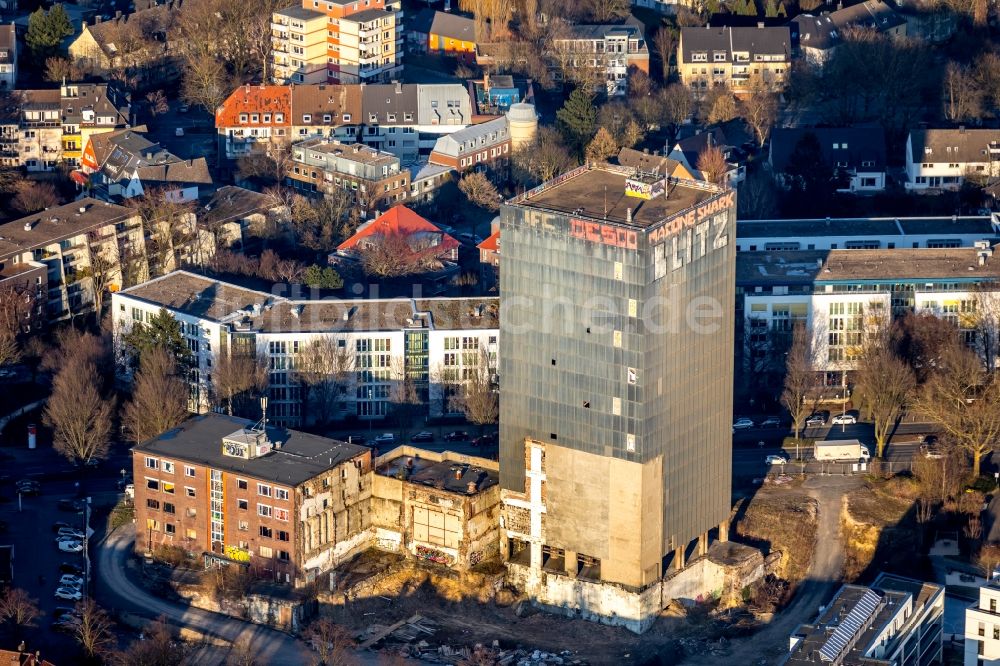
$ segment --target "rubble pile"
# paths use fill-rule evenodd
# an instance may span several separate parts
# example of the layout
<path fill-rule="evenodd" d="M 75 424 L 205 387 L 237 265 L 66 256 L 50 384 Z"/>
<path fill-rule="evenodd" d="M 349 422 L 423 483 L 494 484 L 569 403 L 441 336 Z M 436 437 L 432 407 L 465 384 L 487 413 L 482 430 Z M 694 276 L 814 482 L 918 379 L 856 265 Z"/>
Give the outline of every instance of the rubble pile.
<path fill-rule="evenodd" d="M 414 644 L 407 645 L 399 652 L 404 656 L 420 660 L 426 663 L 454 664 L 465 663 L 487 663 L 499 666 L 538 666 L 573 665 L 582 666 L 585 662 L 574 658 L 572 652 L 567 650 L 557 654 L 522 648 L 502 650 L 495 641 L 492 648 L 478 644 L 472 648 L 465 646 L 456 648 L 448 645 L 432 646 L 423 641 Z"/>

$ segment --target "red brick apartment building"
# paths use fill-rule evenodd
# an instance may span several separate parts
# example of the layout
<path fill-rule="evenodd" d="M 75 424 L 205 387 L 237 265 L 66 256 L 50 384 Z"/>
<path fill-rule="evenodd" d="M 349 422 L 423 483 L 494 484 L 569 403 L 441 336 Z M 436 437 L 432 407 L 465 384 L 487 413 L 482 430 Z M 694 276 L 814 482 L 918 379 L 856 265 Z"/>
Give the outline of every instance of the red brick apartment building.
<path fill-rule="evenodd" d="M 216 414 L 205 414 L 191 418 L 177 428 L 133 448 L 137 536 L 136 552 L 149 552 L 163 545 L 179 546 L 192 555 L 202 558 L 206 566 L 234 564 L 249 567 L 256 575 L 300 585 L 354 555 L 367 544 L 364 537 L 370 524 L 371 450 L 324 437 L 269 426 L 265 428 L 244 419 Z"/>

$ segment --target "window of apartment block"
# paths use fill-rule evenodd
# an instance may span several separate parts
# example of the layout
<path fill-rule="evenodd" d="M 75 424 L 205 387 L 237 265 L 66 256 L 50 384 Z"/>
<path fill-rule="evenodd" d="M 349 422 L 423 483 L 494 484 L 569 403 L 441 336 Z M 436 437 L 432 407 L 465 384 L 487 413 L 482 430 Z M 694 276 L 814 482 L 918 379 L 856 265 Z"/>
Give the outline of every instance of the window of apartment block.
<path fill-rule="evenodd" d="M 152 499 L 147 499 L 146 504 L 147 508 L 154 510 L 159 510 L 160 504 L 158 500 Z"/>
<path fill-rule="evenodd" d="M 248 483 L 246 480 L 242 479 L 237 479 L 237 485 L 238 489 L 243 490 L 249 489 L 248 488 Z"/>
<path fill-rule="evenodd" d="M 272 517 L 272 507 L 266 505 L 258 504 L 258 515 L 264 517 Z"/>
<path fill-rule="evenodd" d="M 176 527 L 174 524 L 168 523 L 166 524 L 165 525 L 165 533 L 170 534 L 172 535 L 176 533 Z"/>
<path fill-rule="evenodd" d="M 290 561 L 290 555 L 287 551 L 283 551 L 283 550 L 278 552 L 278 560 L 286 562 Z"/>
<path fill-rule="evenodd" d="M 195 475 L 195 468 L 190 466 L 185 465 L 184 469 L 185 473 L 185 476 L 190 477 L 194 477 Z"/>
<path fill-rule="evenodd" d="M 158 491 L 160 486 L 159 484 L 159 480 L 155 479 L 151 479 L 147 478 L 146 483 L 147 489 L 155 491 Z"/>
<path fill-rule="evenodd" d="M 258 495 L 267 497 L 271 497 L 271 488 L 269 485 L 257 483 L 257 491 Z"/>
<path fill-rule="evenodd" d="M 188 528 L 185 532 L 185 536 L 187 539 L 194 540 L 197 538 L 197 534 L 196 530 Z"/>
<path fill-rule="evenodd" d="M 196 492 L 195 488 L 191 487 L 185 487 L 185 493 L 187 497 L 191 498 L 195 498 L 196 496 Z"/>
<path fill-rule="evenodd" d="M 259 536 L 267 538 L 273 538 L 273 532 L 272 528 L 265 526 L 259 526 Z"/>
<path fill-rule="evenodd" d="M 277 540 L 286 542 L 290 540 L 289 532 L 281 530 L 277 531 Z"/>
<path fill-rule="evenodd" d="M 158 459 L 150 457 L 145 457 L 145 467 L 149 469 L 153 469 L 155 470 L 159 468 Z"/>
<path fill-rule="evenodd" d="M 164 512 L 170 514 L 176 514 L 176 508 L 174 504 L 170 503 L 164 503 L 163 508 Z"/>
<path fill-rule="evenodd" d="M 249 528 L 249 522 L 247 521 L 242 520 L 238 521 L 238 529 L 241 531 L 247 531 Z"/>
<path fill-rule="evenodd" d="M 160 525 L 159 521 L 151 518 L 147 519 L 147 530 L 154 531 L 160 531 Z"/>
<path fill-rule="evenodd" d="M 174 474 L 174 463 L 169 461 L 164 460 L 162 463 L 162 468 L 165 473 Z"/>
<path fill-rule="evenodd" d="M 163 492 L 169 494 L 174 494 L 175 490 L 175 484 L 171 482 L 163 482 L 162 487 Z"/>
<path fill-rule="evenodd" d="M 274 517 L 278 520 L 285 521 L 289 521 L 289 510 L 280 508 L 274 508 Z"/>
<path fill-rule="evenodd" d="M 275 498 L 279 500 L 289 500 L 289 494 L 287 489 L 275 488 Z"/>
<path fill-rule="evenodd" d="M 266 546 L 260 546 L 259 551 L 260 557 L 265 558 L 273 558 L 273 548 Z"/>
<path fill-rule="evenodd" d="M 237 501 L 239 511 L 240 510 L 248 510 L 248 500 L 246 499 L 238 499 Z"/>

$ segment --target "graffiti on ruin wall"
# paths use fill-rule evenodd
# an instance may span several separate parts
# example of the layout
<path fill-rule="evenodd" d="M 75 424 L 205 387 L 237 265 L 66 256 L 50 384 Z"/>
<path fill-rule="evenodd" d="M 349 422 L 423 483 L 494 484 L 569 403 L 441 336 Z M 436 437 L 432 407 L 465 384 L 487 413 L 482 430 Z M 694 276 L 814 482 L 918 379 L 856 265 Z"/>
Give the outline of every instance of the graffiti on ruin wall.
<path fill-rule="evenodd" d="M 450 565 L 452 561 L 452 557 L 446 553 L 435 549 L 419 545 L 416 548 L 416 557 L 439 564 Z"/>

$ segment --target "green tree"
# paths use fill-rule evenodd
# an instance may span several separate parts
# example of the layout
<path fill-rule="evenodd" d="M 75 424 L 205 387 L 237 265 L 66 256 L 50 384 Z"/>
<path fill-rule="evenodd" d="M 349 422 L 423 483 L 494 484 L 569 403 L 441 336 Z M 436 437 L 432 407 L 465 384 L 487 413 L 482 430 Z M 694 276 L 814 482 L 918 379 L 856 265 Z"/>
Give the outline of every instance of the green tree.
<path fill-rule="evenodd" d="M 47 13 L 41 8 L 32 13 L 29 18 L 28 30 L 25 36 L 25 42 L 32 56 L 32 60 L 37 63 L 44 63 L 46 59 L 59 53 L 62 41 L 74 32 L 71 22 L 62 4 L 54 4 Z"/>
<path fill-rule="evenodd" d="M 304 281 L 306 285 L 316 288 L 329 289 L 339 289 L 343 287 L 343 279 L 338 272 L 331 267 L 324 267 L 314 264 L 307 268 L 304 275 Z"/>
<path fill-rule="evenodd" d="M 581 86 L 575 89 L 568 97 L 563 107 L 557 111 L 557 124 L 566 141 L 578 155 L 582 153 L 584 147 L 595 134 L 597 115 L 597 110 L 594 104 L 594 95 L 586 90 Z"/>
<path fill-rule="evenodd" d="M 161 347 L 168 351 L 178 364 L 186 363 L 190 357 L 190 352 L 181 333 L 180 323 L 169 314 L 165 309 L 161 308 L 159 312 L 151 317 L 146 323 L 135 322 L 131 330 L 124 335 L 123 340 L 127 348 L 127 352 L 132 360 L 136 360 L 148 351 L 155 347 Z"/>

